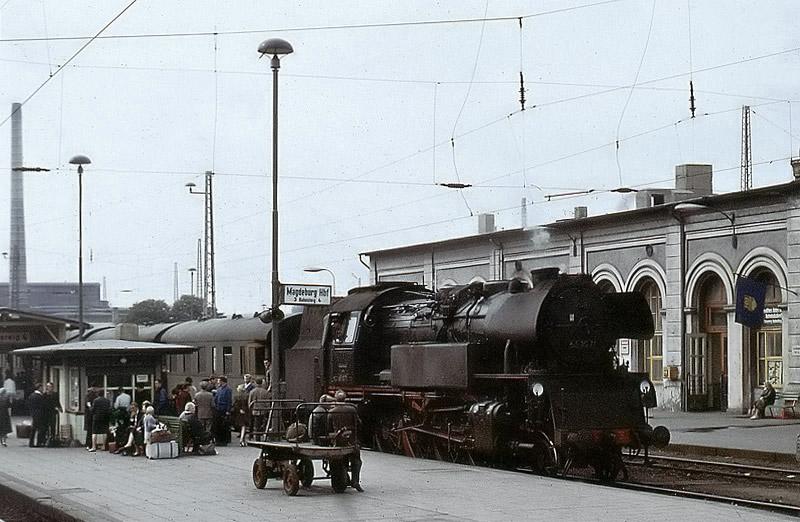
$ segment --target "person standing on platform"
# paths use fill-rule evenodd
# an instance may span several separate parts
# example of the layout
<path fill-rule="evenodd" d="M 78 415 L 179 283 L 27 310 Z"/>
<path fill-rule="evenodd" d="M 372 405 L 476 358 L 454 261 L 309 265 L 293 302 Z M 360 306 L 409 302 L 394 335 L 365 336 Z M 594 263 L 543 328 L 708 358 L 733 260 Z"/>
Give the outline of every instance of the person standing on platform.
<path fill-rule="evenodd" d="M 28 398 L 28 405 L 32 420 L 32 428 L 29 440 L 29 447 L 41 447 L 45 445 L 47 422 L 47 415 L 45 402 L 45 398 L 42 392 L 42 387 L 41 383 L 36 383 L 34 390 Z"/>
<path fill-rule="evenodd" d="M 154 399 L 156 416 L 165 415 L 169 415 L 169 394 L 167 388 L 166 382 L 162 382 L 161 380 L 155 380 L 155 397 Z"/>
<path fill-rule="evenodd" d="M 84 428 L 86 435 L 85 445 L 88 451 L 92 446 L 92 424 L 93 420 L 92 415 L 92 404 L 94 400 L 98 396 L 96 383 L 92 383 L 88 388 L 85 400 L 84 421 Z"/>
<path fill-rule="evenodd" d="M 16 397 L 16 383 L 13 378 L 13 374 L 11 369 L 7 369 L 5 373 L 7 377 L 3 383 L 3 387 L 6 391 L 8 398 L 10 404 L 13 403 Z"/>
<path fill-rule="evenodd" d="M 245 374 L 244 376 L 244 380 L 243 389 L 245 393 L 245 394 L 249 396 L 249 393 L 254 389 L 256 385 L 250 374 Z"/>
<path fill-rule="evenodd" d="M 104 394 L 100 394 L 92 401 L 92 444 L 88 451 L 95 452 L 98 445 L 106 445 L 106 439 L 109 427 L 110 416 L 112 407 L 111 403 Z"/>
<path fill-rule="evenodd" d="M 58 392 L 56 391 L 52 382 L 47 382 L 44 395 L 45 401 L 45 410 L 46 420 L 47 444 L 54 445 L 58 434 L 59 414 L 64 412 L 61 404 Z"/>
<path fill-rule="evenodd" d="M 183 413 L 185 410 L 185 405 L 191 401 L 191 396 L 187 389 L 188 387 L 187 383 L 182 383 L 177 385 L 173 392 L 173 398 L 175 410 L 177 412 Z"/>
<path fill-rule="evenodd" d="M 250 393 L 248 397 L 248 407 L 250 411 L 250 415 L 251 423 L 250 425 L 251 439 L 255 433 L 255 440 L 263 440 L 270 409 L 269 399 L 271 394 L 265 389 L 263 379 L 259 378 L 256 381 L 256 386 Z"/>
<path fill-rule="evenodd" d="M 114 409 L 119 410 L 123 414 L 128 414 L 129 410 L 132 400 L 131 396 L 125 392 L 123 388 L 119 386 L 118 390 L 118 394 L 114 402 Z"/>
<path fill-rule="evenodd" d="M 0 446 L 7 447 L 7 435 L 12 431 L 10 417 L 10 402 L 9 395 L 4 387 L 0 389 Z"/>
<path fill-rule="evenodd" d="M 186 388 L 190 396 L 190 400 L 193 401 L 195 396 L 198 391 L 196 387 L 193 385 L 193 381 L 191 377 L 186 377 L 185 382 L 186 384 Z"/>
<path fill-rule="evenodd" d="M 194 398 L 194 402 L 196 406 L 196 418 L 202 423 L 205 430 L 211 432 L 214 416 L 214 398 L 212 393 L 208 389 L 208 384 L 205 380 L 201 382 L 201 390 L 196 393 Z"/>
<path fill-rule="evenodd" d="M 230 424 L 230 413 L 232 409 L 232 391 L 228 385 L 226 376 L 223 376 L 218 379 L 219 384 L 217 388 L 217 392 L 214 397 L 215 420 L 215 432 L 216 444 L 220 446 L 225 446 L 231 441 Z"/>

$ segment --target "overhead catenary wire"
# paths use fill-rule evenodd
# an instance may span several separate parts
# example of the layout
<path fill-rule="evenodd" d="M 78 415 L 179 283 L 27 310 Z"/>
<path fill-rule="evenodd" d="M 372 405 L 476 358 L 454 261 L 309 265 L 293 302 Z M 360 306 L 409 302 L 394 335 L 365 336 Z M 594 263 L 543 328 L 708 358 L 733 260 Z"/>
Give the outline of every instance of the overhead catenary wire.
<path fill-rule="evenodd" d="M 106 30 L 128 10 L 135 4 L 137 0 L 133 0 L 108 22 L 92 37 L 76 51 L 58 68 L 52 73 L 30 94 L 4 119 L 0 123 L 0 127 L 10 120 L 14 114 L 18 111 L 50 82 L 51 79 L 60 72 L 73 60 L 80 54 Z"/>
<path fill-rule="evenodd" d="M 413 225 L 396 229 L 384 230 L 378 232 L 328 241 L 283 251 L 284 254 L 302 251 L 324 246 L 348 242 L 356 240 L 398 233 L 426 227 L 452 223 L 470 218 L 466 216 L 458 216 L 458 217 Z M 171 274 L 173 270 L 163 270 L 121 280 L 124 281 L 136 280 L 163 274 Z M 249 261 L 262 257 L 262 255 L 252 255 L 228 260 L 229 264 Z M 499 213 L 517 210 L 517 205 L 491 209 L 490 212 Z M 755 165 L 773 163 L 777 161 L 786 161 L 790 157 L 780 157 L 753 163 Z M 651 181 L 633 187 L 641 187 L 657 183 L 664 183 L 672 180 L 672 178 L 666 178 L 661 180 Z M 716 169 L 716 172 L 739 170 L 741 166 L 737 165 L 732 167 Z M 543 200 L 527 202 L 528 206 L 548 204 L 550 202 Z M 610 192 L 614 189 L 600 189 L 592 192 L 594 196 L 598 193 Z M 188 255 L 192 252 L 186 252 L 182 254 L 172 254 L 160 257 L 164 259 L 173 257 L 177 255 Z M 576 199 L 584 196 L 587 194 L 577 194 L 561 199 Z M 65 256 L 71 256 L 71 254 L 56 252 L 50 252 L 54 255 Z M 160 256 L 148 256 L 149 260 L 157 260 Z M 105 261 L 110 264 L 120 264 L 115 262 Z M 122 264 L 126 266 L 138 266 L 136 265 Z M 235 244 L 243 244 L 239 242 Z"/>
<path fill-rule="evenodd" d="M 623 186 L 622 170 L 619 157 L 619 136 L 620 130 L 625 113 L 637 83 L 646 54 L 648 49 L 653 26 L 656 7 L 656 0 L 653 0 L 648 30 L 643 50 L 639 62 L 634 79 L 627 96 L 620 115 L 616 129 L 616 138 L 615 157 L 618 173 L 619 183 Z"/>
<path fill-rule="evenodd" d="M 495 22 L 532 18 L 559 14 L 572 11 L 628 1 L 629 0 L 605 0 L 597 2 L 521 15 L 514 15 L 485 18 L 463 18 L 436 20 L 426 20 L 402 22 L 388 22 L 353 24 L 290 27 L 271 27 L 256 29 L 209 31 L 123 34 L 115 35 L 104 35 L 101 39 L 171 38 L 190 37 L 206 37 L 215 35 L 228 36 L 284 32 L 282 33 L 297 32 L 343 30 L 404 27 Z M 0 43 L 38 42 L 43 40 L 56 41 L 83 40 L 91 37 L 85 36 L 44 37 L 10 38 L 0 39 Z"/>
<path fill-rule="evenodd" d="M 455 133 L 462 114 L 470 95 L 478 65 L 485 32 L 486 22 L 486 16 L 488 13 L 489 0 L 486 0 L 483 18 L 485 23 L 481 23 L 481 29 L 470 79 L 465 95 L 454 122 L 450 138 L 452 163 L 457 184 L 447 183 L 443 183 L 442 186 L 453 188 L 462 184 L 458 168 L 455 146 Z M 473 216 L 473 212 L 462 190 L 459 189 L 459 193 L 467 209 L 470 216 Z"/>

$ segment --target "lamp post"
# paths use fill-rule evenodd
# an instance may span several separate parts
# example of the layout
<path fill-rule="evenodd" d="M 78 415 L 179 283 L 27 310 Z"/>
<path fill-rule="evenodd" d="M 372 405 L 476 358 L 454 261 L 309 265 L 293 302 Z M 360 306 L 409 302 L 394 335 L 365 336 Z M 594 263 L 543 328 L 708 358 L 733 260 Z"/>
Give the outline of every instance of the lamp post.
<path fill-rule="evenodd" d="M 83 314 L 83 266 L 82 243 L 82 183 L 83 165 L 91 164 L 91 160 L 86 155 L 76 155 L 69 160 L 69 164 L 78 165 L 77 171 L 78 175 L 78 218 L 79 246 L 78 264 L 79 270 L 79 286 L 78 290 L 79 296 L 79 339 L 83 340 L 84 329 Z"/>
<path fill-rule="evenodd" d="M 278 233 L 279 216 L 278 211 L 278 72 L 280 68 L 280 56 L 289 54 L 293 52 L 293 48 L 287 41 L 277 38 L 272 38 L 262 42 L 257 49 L 261 56 L 272 55 L 270 64 L 273 72 L 273 104 L 272 161 L 273 165 L 272 188 L 272 264 L 271 283 L 272 297 L 271 304 L 273 316 L 271 338 L 271 357 L 270 380 L 273 392 L 273 398 L 277 394 L 281 399 L 279 338 L 280 316 L 278 312 L 281 295 L 278 267 L 279 254 Z M 277 415 L 272 415 L 272 431 L 276 434 L 279 430 L 279 419 Z"/>
<path fill-rule="evenodd" d="M 203 284 L 203 290 L 202 295 L 204 303 L 203 318 L 213 317 L 217 316 L 216 304 L 215 269 L 214 236 L 213 213 L 213 171 L 205 171 L 205 191 L 195 190 L 196 185 L 190 182 L 185 184 L 190 194 L 203 195 L 205 200 L 204 209 L 204 263 L 198 267 L 202 270 Z M 198 273 L 198 286 L 201 279 Z"/>
<path fill-rule="evenodd" d="M 321 271 L 327 272 L 331 275 L 332 281 L 332 295 L 336 295 L 336 285 L 335 276 L 334 272 L 327 268 L 321 267 L 311 266 L 313 267 L 308 267 L 304 268 L 304 272 L 314 273 L 323 272 Z"/>
<path fill-rule="evenodd" d="M 189 268 L 188 271 L 190 274 L 190 295 L 195 296 L 194 280 L 194 276 L 196 271 L 196 268 Z"/>

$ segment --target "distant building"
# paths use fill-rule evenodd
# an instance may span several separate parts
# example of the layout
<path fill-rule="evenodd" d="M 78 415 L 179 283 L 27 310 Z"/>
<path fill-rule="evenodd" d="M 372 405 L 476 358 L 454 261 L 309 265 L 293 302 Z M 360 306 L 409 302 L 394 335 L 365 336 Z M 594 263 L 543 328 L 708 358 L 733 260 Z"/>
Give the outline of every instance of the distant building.
<path fill-rule="evenodd" d="M 53 283 L 48 282 L 40 283 L 27 282 L 25 286 L 27 294 L 25 309 L 44 315 L 52 315 L 77 321 L 79 314 L 78 284 L 73 282 Z M 101 283 L 83 283 L 84 309 L 84 323 L 111 323 L 113 319 L 113 311 L 106 300 L 101 300 Z M 10 292 L 9 283 L 0 283 L 0 307 L 10 307 Z"/>

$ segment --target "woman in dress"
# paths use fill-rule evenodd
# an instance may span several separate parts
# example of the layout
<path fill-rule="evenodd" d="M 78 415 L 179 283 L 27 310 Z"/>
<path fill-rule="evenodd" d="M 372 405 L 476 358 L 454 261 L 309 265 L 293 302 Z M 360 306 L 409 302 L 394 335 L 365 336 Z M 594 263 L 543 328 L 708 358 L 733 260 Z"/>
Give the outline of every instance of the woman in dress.
<path fill-rule="evenodd" d="M 7 393 L 5 388 L 0 388 L 0 443 L 3 447 L 7 447 L 7 435 L 11 432 L 10 411 L 10 401 L 9 394 Z"/>
<path fill-rule="evenodd" d="M 250 425 L 250 412 L 248 404 L 248 394 L 245 390 L 244 386 L 242 384 L 237 388 L 232 409 L 233 419 L 232 418 L 234 424 L 240 431 L 240 446 L 246 446 L 245 436 L 246 437 L 247 430 Z"/>

